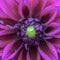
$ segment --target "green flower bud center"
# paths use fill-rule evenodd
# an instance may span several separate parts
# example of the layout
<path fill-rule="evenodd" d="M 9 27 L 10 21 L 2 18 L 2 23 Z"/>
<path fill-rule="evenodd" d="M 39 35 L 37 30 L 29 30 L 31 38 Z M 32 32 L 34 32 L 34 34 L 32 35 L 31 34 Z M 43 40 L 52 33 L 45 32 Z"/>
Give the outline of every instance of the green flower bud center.
<path fill-rule="evenodd" d="M 35 30 L 34 26 L 28 26 L 26 30 L 26 34 L 28 37 L 29 38 L 34 38 L 36 34 L 36 30 Z"/>

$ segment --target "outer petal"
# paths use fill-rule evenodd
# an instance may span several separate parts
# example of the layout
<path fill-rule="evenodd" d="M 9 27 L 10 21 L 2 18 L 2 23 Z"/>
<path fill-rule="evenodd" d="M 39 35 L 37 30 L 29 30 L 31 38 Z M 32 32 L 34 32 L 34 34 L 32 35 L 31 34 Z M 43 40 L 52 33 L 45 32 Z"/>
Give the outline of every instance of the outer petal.
<path fill-rule="evenodd" d="M 18 60 L 26 60 L 27 52 L 24 48 L 20 53 L 20 56 L 19 54 Z M 29 60 L 29 59 L 28 58 L 28 60 Z"/>
<path fill-rule="evenodd" d="M 20 0 L 17 0 L 20 4 L 19 8 L 20 6 L 19 11 L 21 16 L 24 17 L 24 16 L 27 17 L 25 16 L 35 17 L 36 18 L 39 14 L 40 11 L 44 8 L 47 1 L 48 0 L 22 0 L 24 1 Z M 29 13 L 28 11 L 29 9 Z M 39 5 L 39 6 L 38 7 L 38 5 Z M 24 7 L 25 7 L 25 8 L 24 9 Z"/>
<path fill-rule="evenodd" d="M 29 56 L 30 54 L 30 59 L 33 60 L 37 60 L 37 49 L 33 47 L 31 49 L 30 47 Z"/>
<path fill-rule="evenodd" d="M 29 4 L 29 0 L 19 0 L 19 12 L 22 18 L 26 18 L 29 17 L 29 6 L 28 8 Z"/>
<path fill-rule="evenodd" d="M 38 50 L 41 55 L 44 59 L 45 60 L 58 60 L 58 55 L 56 50 L 52 44 L 48 42 L 47 41 L 47 45 L 44 43 L 43 42 L 39 48 L 38 46 Z"/>
<path fill-rule="evenodd" d="M 51 23 L 53 21 L 54 21 L 57 15 L 57 11 L 58 11 L 56 7 L 57 6 L 54 6 L 52 5 L 47 7 L 43 10 L 42 11 L 40 15 L 41 16 L 41 20 L 44 24 L 45 22 L 45 25 L 47 25 Z"/>
<path fill-rule="evenodd" d="M 6 15 L 7 15 L 12 19 L 17 20 L 19 17 L 18 12 L 17 8 L 18 10 L 18 8 L 17 4 L 15 0 L 8 0 L 10 1 L 6 0 L 0 0 L 0 7 Z"/>
<path fill-rule="evenodd" d="M 11 34 L 16 33 L 16 29 L 14 32 L 14 29 L 7 29 L 9 30 L 4 30 L 0 31 L 0 36 Z"/>
<path fill-rule="evenodd" d="M 4 48 L 7 44 L 11 43 L 13 40 L 8 40 L 10 41 L 0 41 L 0 48 Z"/>
<path fill-rule="evenodd" d="M 32 0 L 32 5 L 31 3 L 32 9 L 32 16 L 36 18 L 37 16 L 37 19 L 39 15 L 43 9 L 44 9 L 47 2 L 47 0 Z"/>
<path fill-rule="evenodd" d="M 0 8 L 0 18 L 9 18 L 9 16 L 7 16 Z"/>
<path fill-rule="evenodd" d="M 58 53 L 60 54 L 60 38 L 54 38 L 51 40 L 49 40 L 55 47 Z"/>
<path fill-rule="evenodd" d="M 21 43 L 20 45 L 19 43 L 21 42 L 17 43 L 19 41 L 16 40 L 14 41 L 13 41 L 6 46 L 3 52 L 2 59 L 8 59 L 6 60 L 13 59 L 15 57 L 18 52 L 22 47 Z M 17 47 L 18 45 L 18 49 Z"/>

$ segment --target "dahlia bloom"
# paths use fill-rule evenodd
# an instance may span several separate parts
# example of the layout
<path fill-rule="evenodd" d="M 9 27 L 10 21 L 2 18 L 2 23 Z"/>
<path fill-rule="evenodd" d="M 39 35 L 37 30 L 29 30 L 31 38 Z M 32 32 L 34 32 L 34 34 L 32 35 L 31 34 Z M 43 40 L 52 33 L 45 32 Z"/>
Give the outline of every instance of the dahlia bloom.
<path fill-rule="evenodd" d="M 53 4 L 53 0 L 52 1 L 46 0 L 0 0 L 0 57 L 1 57 L 0 59 L 3 60 L 60 60 L 59 58 L 60 54 L 60 7 L 55 6 L 55 4 Z"/>

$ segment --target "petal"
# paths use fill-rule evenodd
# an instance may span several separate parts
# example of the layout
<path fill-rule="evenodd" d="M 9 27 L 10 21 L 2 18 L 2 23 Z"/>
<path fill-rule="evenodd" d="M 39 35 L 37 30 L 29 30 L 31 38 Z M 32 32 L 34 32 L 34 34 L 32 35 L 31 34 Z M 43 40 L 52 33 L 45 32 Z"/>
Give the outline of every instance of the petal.
<path fill-rule="evenodd" d="M 22 18 L 27 18 L 29 15 L 29 9 L 27 4 L 29 4 L 29 1 L 27 0 L 20 0 L 19 5 L 19 12 Z"/>
<path fill-rule="evenodd" d="M 47 25 L 51 23 L 53 20 L 54 22 L 54 18 L 55 19 L 57 15 L 57 10 L 58 12 L 57 8 L 58 7 L 56 7 L 52 5 L 47 7 L 41 12 L 40 16 L 41 14 L 41 20 L 44 24 L 45 22 L 45 25 Z"/>
<path fill-rule="evenodd" d="M 58 33 L 60 32 L 60 28 L 56 29 L 46 34 L 48 36 L 54 36 Z"/>
<path fill-rule="evenodd" d="M 39 16 L 42 10 L 44 9 L 47 2 L 47 0 L 32 0 L 32 6 L 31 4 L 32 8 L 32 17 L 36 17 L 34 18 L 38 17 L 36 18 L 41 17 Z"/>
<path fill-rule="evenodd" d="M 26 58 L 26 60 L 30 60 L 30 56 L 28 51 L 27 53 Z"/>
<path fill-rule="evenodd" d="M 14 40 L 16 41 L 13 41 L 7 45 L 4 49 L 2 57 L 2 59 L 7 59 L 8 60 L 13 58 L 17 55 L 18 51 L 22 48 L 21 42 L 17 41 L 19 40 Z"/>
<path fill-rule="evenodd" d="M 13 53 L 7 58 L 10 59 L 11 59 L 16 56 L 16 55 L 19 51 L 20 49 L 21 51 L 22 45 L 20 45 L 20 47 Z"/>
<path fill-rule="evenodd" d="M 0 29 L 4 29 L 6 30 L 9 29 L 5 26 L 0 24 Z"/>
<path fill-rule="evenodd" d="M 41 60 L 41 57 L 38 51 L 37 53 L 37 60 Z"/>
<path fill-rule="evenodd" d="M 0 36 L 12 34 L 17 32 L 16 31 L 15 29 L 7 29 L 9 30 L 4 30 L 0 31 Z"/>
<path fill-rule="evenodd" d="M 17 20 L 9 19 L 9 18 L 1 18 L 0 21 L 3 21 L 4 22 L 3 24 L 5 25 L 10 25 L 13 26 L 19 22 Z M 2 24 L 2 23 L 1 23 Z"/>
<path fill-rule="evenodd" d="M 8 34 L 10 35 L 6 35 L 0 36 L 0 41 L 4 41 L 3 42 L 11 40 L 15 40 L 17 37 L 17 35 L 15 34 Z"/>
<path fill-rule="evenodd" d="M 55 22 L 60 23 L 60 7 L 56 7 L 58 8 L 58 12 L 56 17 L 54 21 L 52 22 Z"/>
<path fill-rule="evenodd" d="M 0 41 L 0 48 L 4 48 L 7 44 L 11 43 L 13 40 L 8 40 L 10 41 Z"/>
<path fill-rule="evenodd" d="M 27 51 L 24 49 L 20 52 L 19 58 L 18 56 L 18 60 L 26 60 Z"/>
<path fill-rule="evenodd" d="M 49 26 L 58 27 L 60 27 L 60 24 L 56 22 L 51 22 L 53 23 L 49 24 Z"/>
<path fill-rule="evenodd" d="M 38 50 L 44 60 L 58 60 L 58 55 L 56 50 L 52 44 L 48 42 L 40 44 L 42 46 L 38 47 Z"/>
<path fill-rule="evenodd" d="M 55 47 L 58 53 L 60 54 L 60 38 L 54 38 L 51 40 L 49 40 Z"/>
<path fill-rule="evenodd" d="M 17 8 L 17 4 L 15 0 L 8 0 L 10 1 L 6 0 L 0 0 L 0 7 L 6 15 L 7 15 L 12 19 L 17 20 L 19 15 L 18 16 L 17 10 L 18 12 Z"/>
<path fill-rule="evenodd" d="M 22 50 L 19 55 L 18 58 L 18 60 L 22 60 L 22 56 L 23 50 Z"/>
<path fill-rule="evenodd" d="M 0 18 L 8 18 L 10 17 L 6 15 L 1 9 L 0 7 Z"/>
<path fill-rule="evenodd" d="M 5 59 L 7 54 L 8 54 L 9 50 L 11 50 L 12 45 L 17 41 L 13 41 L 13 42 L 7 45 L 3 52 L 2 59 L 2 60 Z"/>
<path fill-rule="evenodd" d="M 29 52 L 30 58 L 32 60 L 37 60 L 37 48 L 33 47 L 31 47 Z"/>

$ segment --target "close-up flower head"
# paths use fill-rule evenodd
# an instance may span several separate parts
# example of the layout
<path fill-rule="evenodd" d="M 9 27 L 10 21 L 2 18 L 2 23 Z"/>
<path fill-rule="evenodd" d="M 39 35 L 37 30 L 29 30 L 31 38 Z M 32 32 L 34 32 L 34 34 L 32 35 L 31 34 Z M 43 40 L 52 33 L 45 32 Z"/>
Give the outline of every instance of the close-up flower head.
<path fill-rule="evenodd" d="M 0 60 L 60 60 L 60 1 L 58 0 L 59 1 L 55 0 L 0 0 Z"/>

